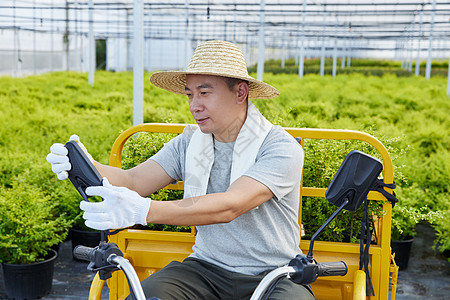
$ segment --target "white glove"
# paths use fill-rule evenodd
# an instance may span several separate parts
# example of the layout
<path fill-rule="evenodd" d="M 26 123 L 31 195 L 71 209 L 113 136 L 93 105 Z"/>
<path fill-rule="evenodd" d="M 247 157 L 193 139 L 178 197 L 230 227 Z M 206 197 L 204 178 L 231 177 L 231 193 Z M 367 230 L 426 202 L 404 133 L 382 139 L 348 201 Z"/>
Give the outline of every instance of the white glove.
<path fill-rule="evenodd" d="M 103 186 L 94 186 L 86 188 L 86 194 L 90 196 L 100 196 L 105 200 L 101 202 L 93 202 L 81 201 L 80 207 L 84 212 L 83 216 L 86 226 L 94 229 L 101 230 L 116 229 L 128 227 L 136 224 L 147 225 L 146 219 L 151 205 L 151 199 L 142 197 L 136 192 L 124 187 L 117 187 L 110 184 L 107 178 L 103 178 Z"/>
<path fill-rule="evenodd" d="M 50 148 L 50 152 L 47 156 L 47 161 L 51 164 L 53 172 L 57 174 L 58 179 L 63 180 L 68 178 L 68 171 L 71 170 L 71 165 L 67 156 L 68 152 L 67 148 L 63 144 L 59 143 L 54 143 Z M 84 145 L 81 143 L 80 138 L 76 135 L 72 135 L 69 140 L 73 140 L 77 142 L 80 147 L 85 153 L 92 163 L 94 164 L 94 161 L 92 157 L 88 152 Z"/>

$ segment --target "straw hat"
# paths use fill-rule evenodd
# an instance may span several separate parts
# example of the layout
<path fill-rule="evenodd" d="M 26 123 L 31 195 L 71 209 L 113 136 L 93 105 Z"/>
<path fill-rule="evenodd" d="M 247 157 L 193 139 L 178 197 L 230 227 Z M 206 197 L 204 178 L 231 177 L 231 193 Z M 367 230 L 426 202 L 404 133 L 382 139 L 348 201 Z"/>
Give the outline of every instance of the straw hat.
<path fill-rule="evenodd" d="M 280 94 L 278 90 L 271 86 L 248 75 L 247 69 L 243 53 L 239 48 L 230 42 L 214 40 L 206 42 L 198 46 L 194 52 L 186 71 L 166 71 L 153 73 L 150 78 L 150 82 L 159 87 L 177 94 L 185 95 L 186 75 L 191 74 L 212 75 L 219 76 L 242 79 L 248 81 L 249 85 L 249 99 L 267 99 L 276 97 Z"/>

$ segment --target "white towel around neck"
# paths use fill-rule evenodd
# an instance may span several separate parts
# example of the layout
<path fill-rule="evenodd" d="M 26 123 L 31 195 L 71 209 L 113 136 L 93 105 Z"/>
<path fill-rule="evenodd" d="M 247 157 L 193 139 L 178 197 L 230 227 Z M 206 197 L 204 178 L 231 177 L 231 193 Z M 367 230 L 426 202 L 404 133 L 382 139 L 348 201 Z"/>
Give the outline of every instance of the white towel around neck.
<path fill-rule="evenodd" d="M 247 116 L 246 120 L 239 133 L 234 146 L 230 179 L 230 185 L 250 168 L 255 162 L 257 154 L 263 142 L 273 126 L 259 111 L 254 104 L 248 101 Z M 187 148 L 186 157 L 185 170 L 186 174 L 184 182 L 184 198 L 199 196 L 206 194 L 210 173 L 214 160 L 214 146 L 212 134 L 205 134 L 197 127 L 191 138 Z"/>

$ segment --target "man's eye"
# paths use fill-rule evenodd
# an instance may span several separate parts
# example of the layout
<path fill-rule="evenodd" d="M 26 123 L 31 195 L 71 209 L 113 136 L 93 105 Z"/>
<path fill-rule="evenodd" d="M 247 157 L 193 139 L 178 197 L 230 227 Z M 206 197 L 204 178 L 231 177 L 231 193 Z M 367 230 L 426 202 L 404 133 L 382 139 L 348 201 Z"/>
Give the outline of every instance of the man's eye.
<path fill-rule="evenodd" d="M 199 93 L 202 95 L 205 95 L 209 93 L 204 91 Z"/>

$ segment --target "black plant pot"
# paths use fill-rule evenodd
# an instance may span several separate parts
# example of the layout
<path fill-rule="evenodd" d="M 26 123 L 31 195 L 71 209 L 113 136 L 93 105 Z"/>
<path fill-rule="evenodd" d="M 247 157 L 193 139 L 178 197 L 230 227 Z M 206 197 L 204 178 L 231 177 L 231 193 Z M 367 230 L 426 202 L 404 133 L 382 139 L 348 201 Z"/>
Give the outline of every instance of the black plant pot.
<path fill-rule="evenodd" d="M 414 240 L 413 238 L 409 238 L 411 239 L 401 240 L 395 240 L 391 241 L 392 254 L 393 253 L 395 253 L 395 261 L 398 266 L 399 266 L 399 270 L 403 270 L 407 269 L 410 255 L 411 247 Z"/>
<path fill-rule="evenodd" d="M 58 254 L 59 256 L 61 245 L 61 243 L 57 243 L 59 244 L 54 244 L 56 245 L 51 246 L 51 249 L 55 250 Z"/>
<path fill-rule="evenodd" d="M 35 299 L 49 294 L 52 288 L 52 284 L 54 268 L 54 262 L 58 255 L 56 251 L 51 250 L 44 261 L 28 264 L 14 264 L 2 263 L 5 288 L 6 294 L 9 298 L 18 300 L 23 299 Z"/>
<path fill-rule="evenodd" d="M 101 232 L 97 231 L 88 231 L 75 229 L 71 228 L 73 229 L 70 229 L 70 234 L 72 242 L 72 254 L 73 256 L 73 251 L 76 246 L 81 245 L 91 247 L 95 247 L 99 245 L 101 238 Z"/>

